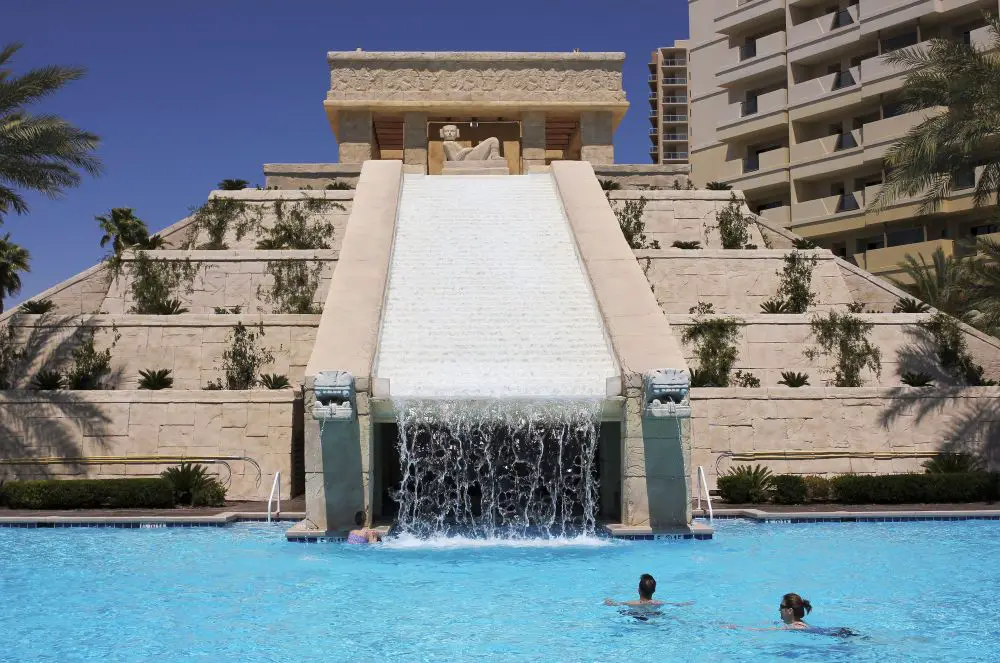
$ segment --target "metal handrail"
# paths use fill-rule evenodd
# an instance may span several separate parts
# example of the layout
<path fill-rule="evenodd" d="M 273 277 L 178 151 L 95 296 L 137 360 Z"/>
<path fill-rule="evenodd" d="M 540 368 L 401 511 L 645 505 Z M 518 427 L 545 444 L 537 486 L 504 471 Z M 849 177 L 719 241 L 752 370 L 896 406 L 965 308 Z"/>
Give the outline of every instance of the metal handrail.
<path fill-rule="evenodd" d="M 703 467 L 699 465 L 697 468 L 697 508 L 701 510 L 702 506 L 701 497 L 702 493 L 702 489 L 704 489 L 710 524 L 713 522 L 714 516 L 710 493 L 707 484 Z"/>
<path fill-rule="evenodd" d="M 267 508 L 267 522 L 271 523 L 271 509 L 272 501 L 276 498 L 276 515 L 280 515 L 281 509 L 280 484 L 280 471 L 276 471 L 274 477 L 271 492 L 268 499 Z"/>

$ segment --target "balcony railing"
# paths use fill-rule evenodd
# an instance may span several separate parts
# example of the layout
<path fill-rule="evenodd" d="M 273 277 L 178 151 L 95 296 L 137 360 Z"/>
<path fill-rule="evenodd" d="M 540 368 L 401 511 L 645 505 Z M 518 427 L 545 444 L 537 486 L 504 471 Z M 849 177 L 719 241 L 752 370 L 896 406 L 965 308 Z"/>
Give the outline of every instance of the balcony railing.
<path fill-rule="evenodd" d="M 685 134 L 664 134 L 662 138 L 666 141 L 687 141 L 689 137 Z"/>
<path fill-rule="evenodd" d="M 663 115 L 663 122 L 688 122 L 689 118 L 685 115 Z"/>
<path fill-rule="evenodd" d="M 680 60 L 674 59 L 676 60 L 663 60 L 663 67 L 686 67 L 687 64 L 685 60 Z"/>
<path fill-rule="evenodd" d="M 790 48 L 808 44 L 824 38 L 836 31 L 859 22 L 858 5 L 851 5 L 847 9 L 839 10 L 799 24 L 792 26 L 789 32 L 788 43 Z"/>
<path fill-rule="evenodd" d="M 667 85 L 676 85 L 687 84 L 688 81 L 687 78 L 676 77 L 672 78 L 664 78 L 663 83 Z"/>
<path fill-rule="evenodd" d="M 672 96 L 670 97 L 663 97 L 663 104 L 686 104 L 689 99 L 685 96 Z"/>
<path fill-rule="evenodd" d="M 859 67 L 852 67 L 851 69 L 833 73 L 794 84 L 789 90 L 788 99 L 790 105 L 797 106 L 815 101 L 819 101 L 831 93 L 843 89 L 848 89 L 858 84 L 862 79 Z"/>
<path fill-rule="evenodd" d="M 688 152 L 666 152 L 662 155 L 664 159 L 673 159 L 671 160 L 688 159 Z"/>

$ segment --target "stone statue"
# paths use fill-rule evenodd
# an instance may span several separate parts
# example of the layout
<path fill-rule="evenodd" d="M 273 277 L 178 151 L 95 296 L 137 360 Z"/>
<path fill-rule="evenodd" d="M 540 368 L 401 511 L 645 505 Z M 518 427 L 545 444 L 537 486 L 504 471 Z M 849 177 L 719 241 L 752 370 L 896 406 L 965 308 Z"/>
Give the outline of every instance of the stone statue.
<path fill-rule="evenodd" d="M 489 160 L 506 161 L 499 151 L 500 145 L 499 140 L 495 137 L 487 138 L 474 147 L 468 148 L 462 146 L 456 141 L 459 137 L 459 130 L 457 126 L 449 124 L 441 128 L 440 135 L 444 140 L 443 145 L 446 161 L 485 161 Z"/>

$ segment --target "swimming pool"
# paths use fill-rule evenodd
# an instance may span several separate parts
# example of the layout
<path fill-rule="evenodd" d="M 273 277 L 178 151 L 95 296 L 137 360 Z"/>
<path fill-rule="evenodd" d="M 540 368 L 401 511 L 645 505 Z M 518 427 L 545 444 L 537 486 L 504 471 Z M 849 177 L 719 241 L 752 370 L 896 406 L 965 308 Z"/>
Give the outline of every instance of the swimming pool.
<path fill-rule="evenodd" d="M 686 660 L 770 661 L 789 657 L 801 661 L 1000 661 L 1000 626 L 995 603 L 1000 586 L 1000 523 L 993 521 L 891 523 L 784 524 L 718 521 L 713 541 L 615 542 L 510 547 L 395 545 L 365 548 L 334 544 L 307 545 L 287 543 L 282 536 L 287 524 L 241 524 L 223 528 L 149 529 L 0 529 L 0 599 L 2 603 L 1 661 L 170 661 L 505 660 L 530 661 Z M 847 626 L 870 636 L 866 639 L 722 629 L 724 622 L 759 627 L 776 621 L 781 593 L 795 590 L 814 603 L 811 623 L 822 626 Z M 659 599 L 697 602 L 687 608 L 667 608 L 663 616 L 642 623 L 601 604 L 605 596 L 633 599 L 638 576 L 645 571 L 657 576 Z"/>

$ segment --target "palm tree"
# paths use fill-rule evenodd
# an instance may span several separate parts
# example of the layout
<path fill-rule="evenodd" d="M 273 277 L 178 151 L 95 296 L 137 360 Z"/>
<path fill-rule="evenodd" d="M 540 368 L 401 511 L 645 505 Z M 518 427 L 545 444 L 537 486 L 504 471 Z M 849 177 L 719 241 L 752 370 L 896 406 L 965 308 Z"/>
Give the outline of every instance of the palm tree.
<path fill-rule="evenodd" d="M 15 42 L 0 50 L 0 216 L 12 212 L 22 214 L 28 211 L 28 205 L 17 189 L 37 191 L 50 197 L 57 197 L 67 188 L 77 186 L 81 180 L 80 170 L 95 176 L 101 170 L 101 162 L 93 153 L 100 142 L 97 136 L 79 129 L 54 114 L 29 114 L 26 107 L 54 93 L 70 81 L 82 78 L 84 69 L 49 66 L 31 70 L 20 76 L 14 76 L 9 67 L 10 58 L 23 46 Z"/>
<path fill-rule="evenodd" d="M 713 181 L 706 184 L 706 190 L 715 190 L 719 191 L 724 190 L 731 190 L 732 186 L 726 183 L 717 181 Z"/>
<path fill-rule="evenodd" d="M 224 179 L 218 183 L 218 189 L 226 191 L 243 190 L 249 185 L 248 181 L 240 179 Z"/>
<path fill-rule="evenodd" d="M 18 295 L 22 285 L 19 273 L 30 271 L 30 256 L 28 251 L 22 247 L 10 241 L 10 232 L 0 238 L 0 312 L 4 311 L 3 302 L 5 297 Z"/>
<path fill-rule="evenodd" d="M 883 159 L 888 173 L 883 187 L 869 207 L 878 212 L 895 200 L 922 194 L 921 213 L 933 212 L 953 189 L 958 177 L 969 174 L 970 167 L 981 166 L 983 171 L 975 187 L 974 201 L 977 206 L 991 202 L 1000 205 L 1000 155 L 995 139 L 1000 131 L 1000 58 L 995 49 L 1000 48 L 1000 18 L 986 15 L 993 37 L 991 48 L 982 50 L 958 40 L 932 39 L 928 50 L 914 47 L 897 50 L 883 56 L 888 64 L 917 69 L 907 75 L 903 91 L 902 108 L 906 113 L 941 107 L 945 110 L 927 118 L 891 147 Z"/>
<path fill-rule="evenodd" d="M 908 254 L 899 266 L 910 281 L 893 279 L 898 287 L 925 303 L 940 311 L 951 315 L 961 320 L 968 321 L 970 317 L 970 265 L 966 260 L 945 255 L 943 249 L 939 248 L 932 254 L 932 260 L 930 265 L 922 254 L 917 257 Z"/>
<path fill-rule="evenodd" d="M 131 246 L 147 244 L 150 240 L 147 226 L 142 220 L 135 216 L 132 208 L 114 208 L 107 214 L 95 217 L 104 233 L 100 241 L 100 246 L 104 247 L 110 242 L 112 246 L 113 256 L 120 256 L 123 250 Z"/>
<path fill-rule="evenodd" d="M 976 246 L 977 254 L 967 259 L 970 278 L 969 298 L 977 313 L 976 326 L 987 332 L 995 335 L 1000 328 L 1000 242 L 986 237 L 978 239 Z"/>

